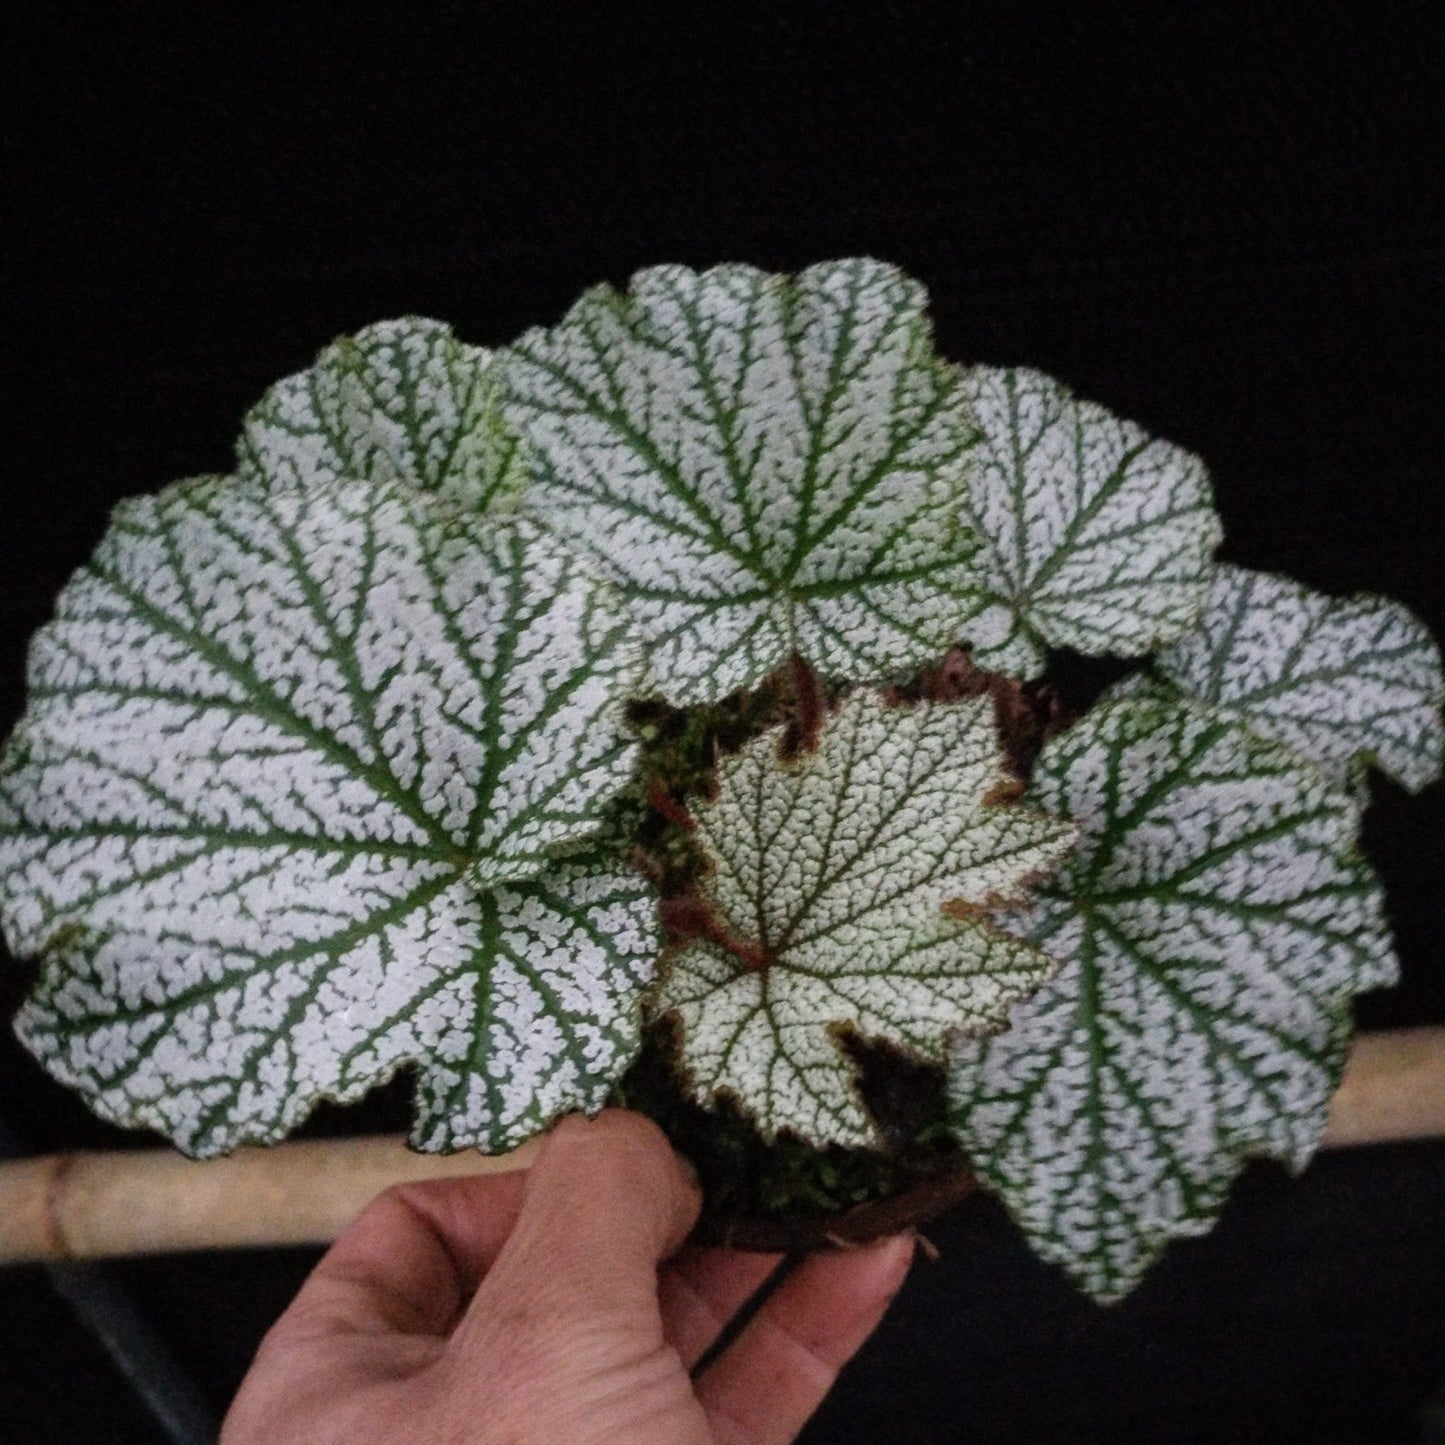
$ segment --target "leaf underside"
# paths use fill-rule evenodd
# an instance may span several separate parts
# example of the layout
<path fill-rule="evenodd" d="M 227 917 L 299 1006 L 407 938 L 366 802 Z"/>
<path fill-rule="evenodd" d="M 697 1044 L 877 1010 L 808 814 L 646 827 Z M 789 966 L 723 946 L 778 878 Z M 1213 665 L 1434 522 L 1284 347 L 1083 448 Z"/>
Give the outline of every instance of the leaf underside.
<path fill-rule="evenodd" d="M 1062 383 L 1033 370 L 974 367 L 964 373 L 964 389 L 983 440 L 970 457 L 969 522 L 987 541 L 985 568 L 998 610 L 1007 618 L 1005 637 L 974 647 L 975 658 L 984 667 L 1029 677 L 1042 671 L 1046 647 L 1066 647 L 1088 654 L 1136 656 L 1183 635 L 1196 624 L 1205 604 L 1212 574 L 1211 555 L 1223 536 L 1207 472 L 1196 456 L 1148 434 L 1096 404 L 1075 398 Z"/>
<path fill-rule="evenodd" d="M 528 503 L 599 558 L 624 589 L 650 647 L 653 685 L 677 704 L 712 702 L 759 680 L 796 651 L 830 677 L 870 679 L 925 661 L 955 641 L 984 602 L 973 561 L 978 542 L 957 515 L 967 454 L 975 438 L 956 372 L 934 357 L 922 288 L 882 263 L 854 260 L 814 266 L 789 279 L 734 265 L 699 273 L 674 265 L 641 271 L 625 296 L 604 287 L 587 293 L 556 328 L 526 333 L 505 358 L 509 420 L 530 445 L 536 467 Z"/>
<path fill-rule="evenodd" d="M 448 500 L 467 511 L 501 511 L 516 505 L 526 481 L 525 453 L 501 419 L 499 387 L 491 352 L 461 343 L 444 323 L 413 317 L 376 323 L 323 349 L 311 368 L 277 382 L 246 418 L 238 449 L 238 475 L 268 487 L 303 488 L 343 478 L 403 483 Z"/>
<path fill-rule="evenodd" d="M 1367 594 L 1338 600 L 1314 592 L 1293 580 L 1222 565 L 1200 628 L 1154 658 L 1154 676 L 1178 692 L 1229 712 L 1261 734 L 1293 747 L 1341 784 L 1351 780 L 1363 758 L 1371 761 L 1412 792 L 1439 778 L 1445 756 L 1445 732 L 1440 715 L 1445 693 L 1439 650 L 1427 628 L 1399 603 Z"/>
<path fill-rule="evenodd" d="M 31 702 L 0 766 L 0 915 L 13 950 L 43 957 L 43 980 L 17 1022 L 29 1048 L 109 1119 L 157 1127 L 200 1156 L 282 1136 L 321 1097 L 349 1100 L 409 1062 L 421 1066 L 416 1140 L 426 1147 L 509 1147 L 564 1107 L 597 1107 L 638 1045 L 640 991 L 653 967 L 653 907 L 640 880 L 609 863 L 574 855 L 598 834 L 603 806 L 629 778 L 633 759 L 619 723 L 639 663 L 613 592 L 532 523 L 451 520 L 406 485 L 350 482 L 271 492 L 224 478 L 201 479 L 125 505 L 91 563 L 69 585 L 31 651 Z"/>
<path fill-rule="evenodd" d="M 780 765 L 775 734 L 766 734 L 720 765 L 718 798 L 697 810 L 697 837 L 713 864 L 709 899 L 730 931 L 767 954 L 766 967 L 751 967 L 718 942 L 694 941 L 666 964 L 655 1008 L 681 1022 L 681 1065 L 699 1102 L 731 1094 L 768 1139 L 785 1129 L 815 1144 L 876 1145 L 879 1141 L 840 1037 L 844 1030 L 938 1062 L 950 1035 L 1000 1028 L 1010 1004 L 1053 972 L 1052 959 L 992 926 L 984 910 L 1019 898 L 1030 882 L 1064 856 L 1074 835 L 1070 824 L 998 798 L 1008 787 L 987 699 L 909 709 L 886 706 L 875 693 L 850 694 L 825 727 L 818 752 Z"/>
<path fill-rule="evenodd" d="M 959 1138 L 1042 1256 L 1060 1264 L 1089 1293 L 1106 1302 L 1126 1294 L 1170 1239 L 1206 1231 L 1245 1155 L 1268 1154 L 1301 1168 L 1319 1141 L 1345 1052 L 1352 994 L 1394 981 L 1395 965 L 1376 880 L 1356 851 L 1358 809 L 1311 765 L 1224 717 L 1185 705 L 1144 700 L 1104 704 L 1045 749 L 1029 794 L 1040 807 L 1075 815 L 1084 833 L 1079 852 L 1014 924 L 1066 965 L 1017 1012 L 1009 1033 L 956 1046 L 950 1084 Z"/>

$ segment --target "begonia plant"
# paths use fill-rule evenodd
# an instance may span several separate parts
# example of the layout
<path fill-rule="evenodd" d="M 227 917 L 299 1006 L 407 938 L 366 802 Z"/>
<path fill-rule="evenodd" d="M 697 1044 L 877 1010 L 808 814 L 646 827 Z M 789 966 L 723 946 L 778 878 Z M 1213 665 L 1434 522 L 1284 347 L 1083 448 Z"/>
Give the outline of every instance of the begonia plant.
<path fill-rule="evenodd" d="M 716 1211 L 824 1215 L 963 1167 L 999 1194 L 1036 1249 L 1101 1301 L 1124 1295 L 1170 1240 L 1207 1229 L 1246 1156 L 1304 1164 L 1319 1141 L 1349 1041 L 1352 997 L 1397 975 L 1379 884 L 1358 847 L 1371 767 L 1415 791 L 1440 775 L 1442 676 L 1436 644 L 1402 605 L 1376 597 L 1335 598 L 1215 559 L 1223 535 L 1203 463 L 1034 370 L 957 364 L 937 354 L 921 286 L 885 263 L 847 259 L 776 277 L 746 266 L 660 266 L 586 293 L 561 320 L 491 352 L 417 317 L 371 325 L 272 388 L 245 418 L 234 469 L 126 502 L 31 647 L 28 706 L 0 760 L 0 918 L 10 950 L 42 968 L 16 1028 L 37 1059 L 111 1121 L 156 1129 L 197 1157 L 282 1138 L 322 1099 L 352 1101 L 403 1069 L 414 1074 L 416 1148 L 510 1150 L 567 1112 L 622 1102 L 651 1111 L 698 1162 Z M 1061 657 L 1124 659 L 1114 683 L 1084 708 L 1066 707 L 1048 676 Z"/>

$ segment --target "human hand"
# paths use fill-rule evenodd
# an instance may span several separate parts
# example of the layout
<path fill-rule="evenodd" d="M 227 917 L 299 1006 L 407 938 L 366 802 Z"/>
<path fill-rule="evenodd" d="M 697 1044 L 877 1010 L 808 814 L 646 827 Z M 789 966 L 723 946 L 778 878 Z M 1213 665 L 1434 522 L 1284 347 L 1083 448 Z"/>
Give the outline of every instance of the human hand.
<path fill-rule="evenodd" d="M 682 1246 L 701 1208 L 696 1184 L 657 1128 L 639 1115 L 611 1109 L 592 1121 L 570 1116 L 555 1127 L 530 1171 L 399 1186 L 380 1196 L 331 1248 L 263 1342 L 225 1422 L 220 1445 L 622 1445 L 782 1445 L 794 1439 L 847 1361 L 875 1328 L 907 1272 L 914 1244 L 906 1236 L 856 1251 L 811 1255 L 781 1285 L 728 1349 L 694 1382 L 688 1374 L 728 1321 L 770 1274 L 780 1257 Z"/>

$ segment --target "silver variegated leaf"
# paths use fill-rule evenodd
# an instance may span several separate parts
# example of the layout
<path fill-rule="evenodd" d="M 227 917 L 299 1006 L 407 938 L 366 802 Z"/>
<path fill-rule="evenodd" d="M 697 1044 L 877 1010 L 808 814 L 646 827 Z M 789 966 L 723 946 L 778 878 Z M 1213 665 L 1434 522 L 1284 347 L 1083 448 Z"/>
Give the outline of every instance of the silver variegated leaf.
<path fill-rule="evenodd" d="M 1076 396 L 1057 380 L 1031 370 L 973 367 L 964 373 L 965 391 L 982 435 L 982 444 L 970 455 L 969 522 L 987 541 L 987 570 L 997 613 L 1007 618 L 1005 638 L 989 642 L 980 630 L 974 658 L 990 669 L 1031 676 L 1042 670 L 1045 647 L 1065 647 L 1089 654 L 1136 656 L 1181 636 L 1196 624 L 1205 605 L 1212 575 L 1211 555 L 1223 536 L 1207 473 L 1199 458 Z"/>
<path fill-rule="evenodd" d="M 653 972 L 653 906 L 640 879 L 605 862 L 579 857 L 633 767 L 620 710 L 640 664 L 617 598 L 573 553 L 530 522 L 451 518 L 404 484 L 345 482 L 270 491 L 222 477 L 195 481 L 123 505 L 91 563 L 74 577 L 32 648 L 29 706 L 0 763 L 0 915 L 11 950 L 43 960 L 43 979 L 17 1024 L 30 1049 L 109 1119 L 157 1127 L 196 1155 L 280 1137 L 320 1098 L 351 1099 L 407 1063 L 421 1066 L 417 1140 L 426 1147 L 508 1147 L 568 1107 L 597 1107 L 638 1046 L 641 990 Z"/>
<path fill-rule="evenodd" d="M 449 499 L 465 510 L 504 510 L 514 506 L 526 482 L 526 467 L 516 435 L 502 422 L 493 353 L 460 342 L 445 323 L 411 317 L 376 323 L 323 349 L 311 368 L 277 382 L 247 417 L 238 449 L 238 474 L 273 487 L 303 487 L 342 477 L 400 482 Z"/>
<path fill-rule="evenodd" d="M 789 279 L 733 264 L 700 274 L 676 265 L 641 271 L 623 296 L 606 287 L 587 293 L 556 328 L 524 334 L 507 358 L 508 418 L 528 441 L 536 464 L 529 502 L 598 557 L 621 584 L 650 643 L 654 685 L 677 703 L 711 702 L 764 676 L 795 651 L 833 678 L 874 678 L 923 661 L 955 642 L 983 603 L 973 559 L 977 543 L 957 512 L 964 460 L 975 437 L 955 372 L 934 356 L 922 288 L 886 264 L 857 260 L 814 266 Z"/>
<path fill-rule="evenodd" d="M 879 1142 L 842 1042 L 846 1033 L 887 1042 L 917 1057 L 939 1061 L 950 1036 L 998 1029 L 1011 1003 L 1040 983 L 1056 966 L 1043 952 L 994 928 L 986 911 L 1018 900 L 1031 882 L 1065 855 L 1074 837 L 1072 825 L 1018 804 L 1001 758 L 988 699 L 908 709 L 888 706 L 874 693 L 850 695 L 824 729 L 818 751 L 783 765 L 776 756 L 777 736 L 764 735 L 721 763 L 717 800 L 697 809 L 698 838 L 714 866 L 709 899 L 742 952 L 711 942 L 691 942 L 665 969 L 656 1008 L 681 1024 L 681 1065 L 699 1102 L 732 1095 L 768 1138 L 786 1129 L 815 1144 L 869 1145 Z"/>
<path fill-rule="evenodd" d="M 1342 783 L 1351 778 L 1359 760 L 1370 760 L 1412 792 L 1439 778 L 1445 756 L 1445 728 L 1440 717 L 1445 691 L 1439 648 L 1424 625 L 1399 603 L 1369 594 L 1339 599 L 1321 595 L 1290 579 L 1222 565 L 1200 628 L 1154 658 L 1154 675 L 1180 693 L 1233 713 L 1261 734 L 1288 744 Z"/>
<path fill-rule="evenodd" d="M 1126 1294 L 1171 1239 L 1207 1231 L 1245 1155 L 1267 1153 L 1302 1168 L 1320 1138 L 1346 1050 L 1351 995 L 1393 981 L 1396 969 L 1377 882 L 1357 851 L 1358 809 L 1309 763 L 1220 715 L 1186 705 L 1147 700 L 1106 703 L 1045 748 L 1029 793 L 1040 807 L 1073 814 L 1084 832 L 1079 852 L 1012 925 L 1065 963 L 1058 975 L 1017 1011 L 1007 1034 L 956 1046 L 950 1084 L 958 1134 L 985 1179 L 998 1190 L 1036 1249 L 1102 1301 Z"/>

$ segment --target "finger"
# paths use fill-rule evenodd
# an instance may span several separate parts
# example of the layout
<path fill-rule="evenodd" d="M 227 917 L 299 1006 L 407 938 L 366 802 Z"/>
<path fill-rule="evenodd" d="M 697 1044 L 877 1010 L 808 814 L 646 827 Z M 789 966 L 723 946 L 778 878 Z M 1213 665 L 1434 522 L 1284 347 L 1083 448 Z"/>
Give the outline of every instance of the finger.
<path fill-rule="evenodd" d="M 518 1218 L 525 1186 L 525 1170 L 501 1174 L 434 1180 L 393 1187 L 377 1197 L 340 1237 L 316 1267 L 277 1328 L 312 1336 L 320 1334 L 394 1333 L 444 1335 L 454 1323 L 503 1246 Z"/>
<path fill-rule="evenodd" d="M 866 1249 L 813 1254 L 785 1281 L 733 1344 L 697 1383 L 697 1394 L 721 1445 L 783 1445 L 792 1441 L 820 1404 L 842 1368 L 875 1329 L 906 1276 L 914 1251 L 913 1236 L 900 1236 Z"/>
<path fill-rule="evenodd" d="M 690 1173 L 653 1122 L 622 1110 L 606 1110 L 591 1122 L 578 1114 L 564 1119 L 552 1131 L 531 1169 L 516 1227 L 474 1302 L 472 1315 L 565 1319 L 572 1324 L 600 1321 L 612 1328 L 647 1327 L 660 1337 L 657 1264 L 679 1248 L 697 1218 L 701 1198 Z"/>
<path fill-rule="evenodd" d="M 774 1272 L 784 1256 L 777 1254 L 750 1253 L 720 1248 L 686 1248 L 666 1265 L 659 1279 L 659 1298 L 665 1338 L 677 1351 L 685 1368 L 690 1369 L 714 1342 L 730 1320 Z"/>

